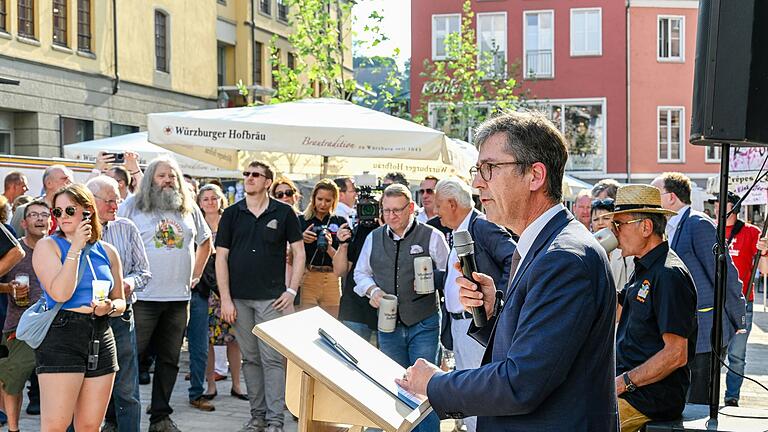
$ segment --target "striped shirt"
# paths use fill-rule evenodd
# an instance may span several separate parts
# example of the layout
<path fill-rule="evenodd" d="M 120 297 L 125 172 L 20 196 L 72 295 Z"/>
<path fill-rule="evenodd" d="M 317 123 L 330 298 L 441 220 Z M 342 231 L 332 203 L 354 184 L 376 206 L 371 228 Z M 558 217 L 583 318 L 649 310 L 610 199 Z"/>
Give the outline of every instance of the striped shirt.
<path fill-rule="evenodd" d="M 116 217 L 115 221 L 110 221 L 105 224 L 103 229 L 102 240 L 113 245 L 116 249 L 121 260 L 123 273 L 123 280 L 132 286 L 134 291 L 130 299 L 126 299 L 127 303 L 133 303 L 136 299 L 135 291 L 142 291 L 152 277 L 145 249 L 138 229 L 134 223 L 128 219 L 120 217 Z"/>

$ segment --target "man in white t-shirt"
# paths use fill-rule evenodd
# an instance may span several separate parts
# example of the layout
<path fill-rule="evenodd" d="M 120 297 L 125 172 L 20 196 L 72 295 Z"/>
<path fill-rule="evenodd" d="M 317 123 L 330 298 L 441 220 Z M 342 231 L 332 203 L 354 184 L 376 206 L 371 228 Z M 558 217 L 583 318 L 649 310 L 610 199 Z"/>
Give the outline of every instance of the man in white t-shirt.
<path fill-rule="evenodd" d="M 211 251 L 211 232 L 184 181 L 177 163 L 171 159 L 157 158 L 149 164 L 139 191 L 120 206 L 118 215 L 132 220 L 140 231 L 153 277 L 143 289 L 136 292 L 138 300 L 134 305 L 138 355 L 142 355 L 152 340 L 156 358 L 151 407 L 149 431 L 180 431 L 171 419 L 170 397 L 178 374 L 180 352 L 188 317 L 187 309 L 190 309 L 188 338 L 189 342 L 191 376 L 197 378 L 190 389 L 190 404 L 203 411 L 213 411 L 213 405 L 202 397 L 204 373 L 207 356 L 207 301 L 198 300 L 195 289 Z M 193 390 L 200 394 L 195 398 Z M 197 358 L 202 356 L 202 364 Z"/>

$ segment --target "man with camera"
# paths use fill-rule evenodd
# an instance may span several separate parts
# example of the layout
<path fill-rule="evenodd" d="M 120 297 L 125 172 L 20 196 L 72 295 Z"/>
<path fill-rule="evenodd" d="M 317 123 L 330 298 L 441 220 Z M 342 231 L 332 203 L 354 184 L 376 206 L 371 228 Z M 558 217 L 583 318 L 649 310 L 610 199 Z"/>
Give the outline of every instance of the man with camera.
<path fill-rule="evenodd" d="M 353 178 L 349 177 L 340 177 L 333 180 L 339 190 L 339 202 L 334 211 L 335 215 L 342 217 L 349 223 L 351 227 L 354 227 L 356 222 L 356 205 L 358 194 Z"/>
<path fill-rule="evenodd" d="M 443 235 L 437 230 L 416 220 L 413 214 L 414 204 L 409 190 L 404 185 L 392 184 L 384 190 L 381 205 L 385 225 L 374 230 L 366 239 L 356 265 L 354 276 L 356 284 L 354 290 L 360 297 L 367 296 L 373 308 L 379 308 L 385 293 L 389 299 L 396 298 L 396 322 L 392 330 L 379 329 L 378 338 L 381 351 L 405 368 L 421 357 L 437 363 L 439 328 L 439 318 L 437 296 L 433 285 L 431 293 L 416 293 L 416 261 L 426 257 L 432 270 L 445 268 L 449 251 Z M 439 427 L 439 419 L 433 414 L 422 422 L 417 430 L 424 432 L 436 432 Z"/>

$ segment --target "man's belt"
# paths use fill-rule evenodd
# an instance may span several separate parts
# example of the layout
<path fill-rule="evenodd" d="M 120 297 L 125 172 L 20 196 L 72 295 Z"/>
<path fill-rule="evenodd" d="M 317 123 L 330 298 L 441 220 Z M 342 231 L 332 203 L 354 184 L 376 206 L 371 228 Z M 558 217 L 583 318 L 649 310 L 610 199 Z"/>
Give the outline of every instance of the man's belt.
<path fill-rule="evenodd" d="M 451 318 L 455 320 L 468 319 L 472 319 L 472 315 L 470 312 L 464 311 L 465 312 L 458 313 L 454 313 L 450 312 L 448 313 Z"/>
<path fill-rule="evenodd" d="M 307 267 L 309 271 L 317 272 L 330 273 L 334 272 L 333 271 L 333 267 L 331 266 L 317 266 L 311 265 Z"/>

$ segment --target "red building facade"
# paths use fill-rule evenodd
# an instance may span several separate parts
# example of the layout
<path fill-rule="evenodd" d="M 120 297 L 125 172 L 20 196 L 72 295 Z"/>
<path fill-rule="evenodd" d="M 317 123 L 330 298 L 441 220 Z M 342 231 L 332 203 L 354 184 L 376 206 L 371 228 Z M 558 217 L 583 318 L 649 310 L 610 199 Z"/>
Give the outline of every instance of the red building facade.
<path fill-rule="evenodd" d="M 690 109 L 695 41 L 696 0 L 631 0 L 629 4 L 616 0 L 476 0 L 472 4 L 475 15 L 473 24 L 481 51 L 492 45 L 496 53 L 508 66 L 507 71 L 515 70 L 528 104 L 535 106 L 548 114 L 570 140 L 569 174 L 591 181 L 609 177 L 622 181 L 641 181 L 660 172 L 671 170 L 702 173 L 715 172 L 718 166 L 704 162 L 704 150 L 687 145 Z M 412 0 L 412 43 L 411 82 L 412 110 L 415 114 L 421 110 L 421 92 L 426 80 L 421 76 L 426 58 L 437 62 L 446 55 L 442 41 L 447 33 L 459 30 L 463 0 Z M 657 52 L 663 38 L 667 58 L 677 49 L 673 37 L 683 31 L 685 57 L 679 61 L 658 57 Z M 674 149 L 668 138 L 678 130 L 685 136 L 678 150 L 686 155 L 682 160 L 671 158 Z M 685 13 L 685 30 L 677 30 L 678 22 L 666 20 L 659 24 L 658 16 L 679 14 L 681 5 Z M 429 109 L 433 123 L 439 124 L 439 105 Z M 681 111 L 665 110 L 665 107 L 686 107 Z M 657 30 L 663 25 L 666 33 L 658 35 Z M 672 123 L 679 118 L 684 128 Z M 665 131 L 658 131 L 661 123 L 667 126 Z M 664 149 L 660 150 L 662 138 L 666 139 Z"/>

